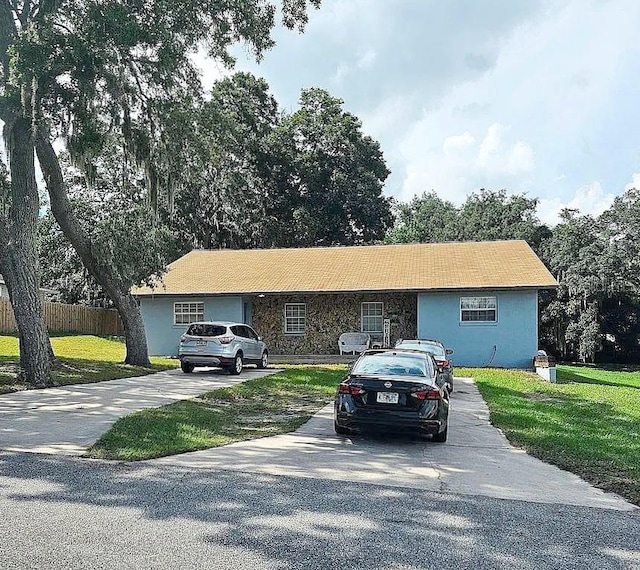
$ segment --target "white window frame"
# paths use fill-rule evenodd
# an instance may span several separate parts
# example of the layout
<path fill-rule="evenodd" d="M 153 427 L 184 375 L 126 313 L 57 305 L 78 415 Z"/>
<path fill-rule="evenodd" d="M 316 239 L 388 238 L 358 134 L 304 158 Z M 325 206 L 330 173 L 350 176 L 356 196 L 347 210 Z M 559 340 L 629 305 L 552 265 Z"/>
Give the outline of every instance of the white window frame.
<path fill-rule="evenodd" d="M 174 326 L 185 326 L 194 322 L 203 321 L 204 319 L 204 302 L 192 302 L 189 301 L 185 302 L 174 302 Z"/>
<path fill-rule="evenodd" d="M 372 333 L 384 333 L 384 302 L 361 302 L 361 332 Z M 365 327 L 365 322 L 369 322 L 369 319 L 379 319 L 379 329 L 369 328 Z M 379 309 L 379 314 L 365 314 L 365 305 L 366 307 L 367 313 L 375 307 L 374 311 L 377 313 Z"/>
<path fill-rule="evenodd" d="M 467 297 L 460 297 L 460 323 L 464 324 L 485 323 L 497 323 L 498 319 L 498 305 L 496 296 L 469 296 Z M 477 313 L 478 318 L 481 312 L 488 312 L 493 311 L 494 319 L 486 318 L 464 319 L 465 314 Z"/>
<path fill-rule="evenodd" d="M 284 308 L 284 331 L 286 335 L 295 335 L 300 336 L 306 334 L 306 303 L 285 303 Z"/>

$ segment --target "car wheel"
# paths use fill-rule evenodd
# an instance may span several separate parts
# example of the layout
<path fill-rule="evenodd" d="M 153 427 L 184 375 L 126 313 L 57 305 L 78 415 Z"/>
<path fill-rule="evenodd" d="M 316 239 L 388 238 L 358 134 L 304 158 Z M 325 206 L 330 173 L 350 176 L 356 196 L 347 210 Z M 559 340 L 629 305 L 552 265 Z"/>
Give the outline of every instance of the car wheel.
<path fill-rule="evenodd" d="M 195 367 L 193 363 L 192 363 L 181 361 L 181 370 L 185 373 L 192 373 Z"/>
<path fill-rule="evenodd" d="M 262 369 L 264 369 L 268 367 L 268 352 L 264 351 L 260 360 L 257 365 L 257 368 Z"/>
<path fill-rule="evenodd" d="M 350 430 L 341 426 L 336 422 L 334 420 L 334 430 L 336 434 L 343 435 L 348 435 L 351 433 Z"/>
<path fill-rule="evenodd" d="M 448 429 L 448 424 L 443 431 L 433 435 L 432 439 L 434 442 L 443 443 L 447 441 Z"/>
<path fill-rule="evenodd" d="M 233 365 L 230 367 L 229 372 L 234 375 L 238 375 L 242 372 L 243 368 L 243 362 L 242 355 L 243 354 L 239 353 L 235 356 Z"/>

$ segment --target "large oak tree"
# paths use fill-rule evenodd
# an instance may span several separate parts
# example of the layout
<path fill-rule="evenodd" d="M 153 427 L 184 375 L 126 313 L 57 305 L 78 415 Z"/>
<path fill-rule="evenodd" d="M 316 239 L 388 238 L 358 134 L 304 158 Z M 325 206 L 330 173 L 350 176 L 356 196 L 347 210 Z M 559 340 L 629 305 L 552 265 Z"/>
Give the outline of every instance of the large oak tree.
<path fill-rule="evenodd" d="M 99 256 L 71 206 L 54 141 L 62 141 L 75 164 L 85 172 L 89 185 L 94 178 L 94 161 L 101 154 L 105 138 L 115 132 L 122 135 L 133 164 L 145 171 L 151 204 L 156 203 L 158 192 L 172 188 L 171 168 L 160 169 L 159 164 L 174 164 L 172 149 L 167 146 L 162 125 L 174 99 L 201 92 L 198 75 L 189 55 L 204 47 L 210 57 L 231 64 L 228 46 L 245 41 L 257 57 L 274 44 L 270 34 L 275 22 L 276 6 L 267 0 L 187 0 L 167 2 L 162 0 L 0 0 L 0 112 L 9 159 L 10 181 L 10 205 L 5 225 L 7 248 L 2 261 L 8 282 L 21 341 L 21 366 L 26 380 L 37 385 L 50 385 L 49 344 L 37 292 L 39 278 L 36 237 L 39 203 L 35 172 L 34 148 L 47 185 L 52 212 L 88 270 L 111 298 L 120 313 L 125 328 L 128 364 L 149 364 L 143 323 L 137 306 L 124 283 Z M 290 28 L 305 26 L 307 4 L 318 6 L 321 0 L 282 0 L 283 23 Z"/>

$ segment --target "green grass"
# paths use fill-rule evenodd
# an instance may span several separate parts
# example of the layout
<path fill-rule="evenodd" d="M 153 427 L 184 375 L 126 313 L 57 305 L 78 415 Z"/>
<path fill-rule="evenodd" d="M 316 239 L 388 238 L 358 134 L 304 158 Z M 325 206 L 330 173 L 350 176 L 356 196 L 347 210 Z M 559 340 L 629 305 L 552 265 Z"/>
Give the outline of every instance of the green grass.
<path fill-rule="evenodd" d="M 492 423 L 503 430 L 510 441 L 538 458 L 575 473 L 602 489 L 617 493 L 640 506 L 640 372 L 637 368 L 611 367 L 586 367 L 562 365 L 557 368 L 558 383 L 552 384 L 544 381 L 535 374 L 521 371 L 490 369 L 456 369 L 459 376 L 473 376 L 490 410 Z"/>
<path fill-rule="evenodd" d="M 306 366 L 288 369 L 280 373 L 257 379 L 252 379 L 229 388 L 219 389 L 202 395 L 196 399 L 177 402 L 160 408 L 144 410 L 122 418 L 87 451 L 87 457 L 126 460 L 140 460 L 220 446 L 235 442 L 281 434 L 295 430 L 332 399 L 337 385 L 346 372 L 345 366 Z"/>
<path fill-rule="evenodd" d="M 146 368 L 122 364 L 125 357 L 125 346 L 123 340 L 117 337 L 100 337 L 89 335 L 73 335 L 71 336 L 55 336 L 51 338 L 53 349 L 58 361 L 51 373 L 57 385 L 64 385 L 90 383 L 142 375 L 177 367 L 179 362 L 173 359 L 151 358 L 152 368 Z M 0 336 L 0 394 L 29 389 L 29 385 L 18 381 L 19 342 L 15 336 Z"/>

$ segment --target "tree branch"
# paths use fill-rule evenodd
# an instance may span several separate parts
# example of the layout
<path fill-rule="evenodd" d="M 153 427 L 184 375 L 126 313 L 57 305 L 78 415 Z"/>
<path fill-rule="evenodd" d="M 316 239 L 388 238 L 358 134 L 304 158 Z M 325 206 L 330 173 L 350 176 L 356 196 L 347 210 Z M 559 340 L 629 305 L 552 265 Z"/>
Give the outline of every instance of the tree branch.
<path fill-rule="evenodd" d="M 9 65 L 8 50 L 14 41 L 18 34 L 15 23 L 13 7 L 10 0 L 0 0 L 0 60 L 3 70 L 3 83 L 6 84 L 9 74 Z"/>

